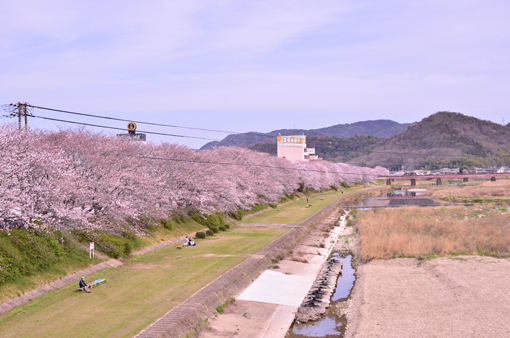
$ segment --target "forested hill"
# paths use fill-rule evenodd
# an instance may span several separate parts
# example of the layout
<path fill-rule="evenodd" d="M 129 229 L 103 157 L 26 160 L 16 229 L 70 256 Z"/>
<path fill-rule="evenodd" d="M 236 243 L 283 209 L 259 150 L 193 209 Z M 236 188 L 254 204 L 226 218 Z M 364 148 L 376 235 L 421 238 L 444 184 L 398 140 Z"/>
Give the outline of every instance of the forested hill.
<path fill-rule="evenodd" d="M 382 138 L 371 136 L 359 136 L 344 138 L 327 136 L 315 137 L 307 137 L 307 146 L 315 148 L 318 155 L 322 158 L 330 161 L 347 163 L 364 166 L 380 166 L 409 169 L 417 169 L 421 168 L 434 169 L 445 166 L 454 166 L 461 167 L 510 165 L 510 125 L 505 126 L 458 113 L 444 112 L 439 112 L 424 119 L 420 122 L 412 125 L 406 130 L 389 138 Z M 268 142 L 261 142 L 249 148 L 251 149 L 276 155 L 276 141 L 272 139 Z"/>
<path fill-rule="evenodd" d="M 409 127 L 406 131 L 386 139 L 381 140 L 379 144 L 369 150 L 370 154 L 358 156 L 348 162 L 372 166 L 376 164 L 387 167 L 395 165 L 402 165 L 408 169 L 438 166 L 442 165 L 493 166 L 510 163 L 510 127 L 456 113 L 448 112 L 438 112 Z"/>
<path fill-rule="evenodd" d="M 351 137 L 360 135 L 384 138 L 390 137 L 406 130 L 412 124 L 406 123 L 402 124 L 389 120 L 374 120 L 370 121 L 365 121 L 348 124 L 340 124 L 324 128 L 307 130 L 303 129 L 285 129 L 277 130 L 267 133 L 258 133 L 254 132 L 229 135 L 220 141 L 209 142 L 203 146 L 200 150 L 212 149 L 213 147 L 226 146 L 236 146 L 245 148 L 249 148 L 260 143 L 275 143 L 276 138 L 279 134 L 284 135 L 306 135 L 307 139 L 311 137 Z"/>

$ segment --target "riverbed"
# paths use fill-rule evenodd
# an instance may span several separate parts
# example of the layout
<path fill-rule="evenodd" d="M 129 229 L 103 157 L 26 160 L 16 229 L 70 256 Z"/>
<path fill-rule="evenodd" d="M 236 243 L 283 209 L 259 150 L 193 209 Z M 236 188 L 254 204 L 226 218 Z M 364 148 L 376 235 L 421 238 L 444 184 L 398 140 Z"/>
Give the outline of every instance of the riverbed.
<path fill-rule="evenodd" d="M 359 266 L 356 273 L 357 279 L 351 297 L 348 301 L 346 337 L 498 337 L 510 337 L 510 278 L 510 260 L 506 258 L 496 258 L 480 256 L 456 256 L 429 260 L 405 259 L 378 260 Z"/>

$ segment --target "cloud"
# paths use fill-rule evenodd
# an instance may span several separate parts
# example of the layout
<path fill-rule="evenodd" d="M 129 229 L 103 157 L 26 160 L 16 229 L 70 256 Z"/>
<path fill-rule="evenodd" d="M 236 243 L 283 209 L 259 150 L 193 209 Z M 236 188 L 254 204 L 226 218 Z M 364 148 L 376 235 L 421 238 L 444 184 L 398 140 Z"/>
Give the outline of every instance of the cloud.
<path fill-rule="evenodd" d="M 510 31 L 506 14 L 510 8 L 506 1 L 441 1 L 413 2 L 400 0 L 388 1 L 322 1 L 318 2 L 285 0 L 259 1 L 210 0 L 182 1 L 6 1 L 0 3 L 0 8 L 5 15 L 0 31 L 0 61 L 4 66 L 0 71 L 0 99 L 6 103 L 19 100 L 66 109 L 117 114 L 149 111 L 159 114 L 158 118 L 184 111 L 197 116 L 193 121 L 205 121 L 201 117 L 209 111 L 245 114 L 252 112 L 279 114 L 333 114 L 337 123 L 380 117 L 406 122 L 418 120 L 438 110 L 448 109 L 500 121 L 509 102 L 506 90 L 509 84 Z"/>

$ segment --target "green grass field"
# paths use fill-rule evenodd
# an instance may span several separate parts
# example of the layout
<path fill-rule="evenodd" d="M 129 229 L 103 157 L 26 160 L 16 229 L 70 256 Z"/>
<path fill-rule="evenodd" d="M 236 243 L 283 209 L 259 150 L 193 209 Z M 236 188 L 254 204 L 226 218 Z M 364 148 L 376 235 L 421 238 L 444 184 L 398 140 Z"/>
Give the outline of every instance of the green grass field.
<path fill-rule="evenodd" d="M 363 188 L 362 186 L 352 189 L 347 189 L 344 193 L 333 191 L 315 195 L 312 197 L 308 197 L 308 201 L 311 206 L 307 208 L 307 201 L 306 197 L 264 212 L 255 216 L 243 220 L 239 223 L 261 223 L 284 224 L 299 224 L 338 198 L 362 191 L 370 190 L 370 188 Z"/>
<path fill-rule="evenodd" d="M 0 318 L 0 337 L 130 337 L 160 317 L 207 284 L 234 266 L 245 260 L 249 255 L 258 251 L 287 231 L 287 229 L 269 229 L 237 228 L 203 240 L 197 239 L 197 246 L 177 250 L 173 246 L 153 253 L 133 258 L 126 264 L 118 268 L 106 270 L 85 278 L 89 282 L 99 278 L 107 278 L 107 283 L 93 289 L 92 293 L 75 292 L 78 282 L 63 289 L 48 294 L 35 300 L 30 304 L 15 309 L 8 314 Z"/>
<path fill-rule="evenodd" d="M 0 302 L 8 300 L 21 294 L 51 282 L 61 277 L 66 276 L 80 270 L 87 268 L 87 267 L 101 262 L 101 259 L 97 259 L 90 260 L 88 252 L 84 249 L 76 252 L 72 257 L 61 259 L 50 268 L 45 271 L 41 271 L 34 275 L 30 276 L 24 276 L 20 277 L 13 282 L 0 285 Z M 184 223 L 179 223 L 175 225 L 174 229 L 168 230 L 162 227 L 157 228 L 153 235 L 145 237 L 138 237 L 136 241 L 132 241 L 133 248 L 135 251 L 141 248 L 160 243 L 164 241 L 189 234 L 203 229 L 205 227 L 191 220 Z"/>
<path fill-rule="evenodd" d="M 298 224 L 305 220 L 312 215 L 333 201 L 333 197 L 323 197 L 317 198 L 313 197 L 309 197 L 309 203 L 311 206 L 307 208 L 306 198 L 302 198 L 285 205 L 272 209 L 242 221 L 240 223 L 262 223 L 285 224 Z"/>

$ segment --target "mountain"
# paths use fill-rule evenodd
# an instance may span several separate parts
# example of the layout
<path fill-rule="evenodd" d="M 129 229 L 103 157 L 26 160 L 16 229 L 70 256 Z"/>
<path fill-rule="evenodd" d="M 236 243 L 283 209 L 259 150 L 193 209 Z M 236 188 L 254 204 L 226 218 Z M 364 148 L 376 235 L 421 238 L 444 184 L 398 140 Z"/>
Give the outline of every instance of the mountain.
<path fill-rule="evenodd" d="M 214 147 L 225 146 L 235 146 L 249 148 L 260 143 L 275 143 L 277 135 L 307 135 L 307 144 L 310 137 L 340 137 L 344 138 L 362 135 L 367 136 L 374 136 L 380 138 L 387 138 L 402 132 L 406 130 L 411 124 L 407 123 L 402 124 L 389 120 L 373 120 L 371 121 L 365 121 L 348 124 L 340 124 L 324 128 L 307 130 L 303 129 L 285 129 L 277 130 L 267 133 L 261 133 L 253 132 L 229 135 L 222 140 L 210 142 L 204 145 L 200 150 L 210 149 Z"/>
<path fill-rule="evenodd" d="M 381 165 L 387 167 L 400 166 L 404 169 L 416 169 L 422 167 L 431 168 L 447 165 L 466 166 L 492 166 L 506 164 L 510 164 L 510 127 L 502 125 L 457 113 L 447 112 L 438 112 L 412 125 L 406 130 L 401 133 L 380 141 L 380 143 L 368 149 L 366 154 L 354 158 L 348 161 L 349 163 L 368 166 Z"/>

